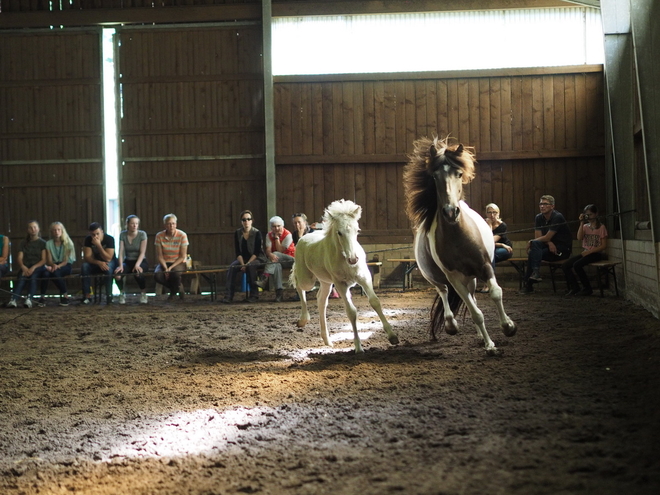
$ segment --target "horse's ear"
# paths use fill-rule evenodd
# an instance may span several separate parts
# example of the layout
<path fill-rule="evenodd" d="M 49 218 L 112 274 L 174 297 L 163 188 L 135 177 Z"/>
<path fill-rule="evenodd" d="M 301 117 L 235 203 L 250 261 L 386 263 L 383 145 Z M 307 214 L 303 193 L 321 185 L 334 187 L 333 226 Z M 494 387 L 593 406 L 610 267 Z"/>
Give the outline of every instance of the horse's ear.
<path fill-rule="evenodd" d="M 357 219 L 359 219 L 361 215 L 361 211 L 362 209 L 360 205 L 356 205 L 356 207 L 354 211 L 352 212 L 352 216 L 356 218 Z"/>
<path fill-rule="evenodd" d="M 461 155 L 464 149 L 464 148 L 462 144 L 459 144 L 457 149 L 456 150 L 456 154 Z"/>

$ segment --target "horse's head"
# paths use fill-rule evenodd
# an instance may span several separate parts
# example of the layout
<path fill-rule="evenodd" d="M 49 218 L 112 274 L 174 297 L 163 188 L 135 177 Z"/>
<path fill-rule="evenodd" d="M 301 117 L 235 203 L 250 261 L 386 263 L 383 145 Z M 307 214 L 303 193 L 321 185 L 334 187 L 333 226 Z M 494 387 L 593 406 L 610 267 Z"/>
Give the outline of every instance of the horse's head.
<path fill-rule="evenodd" d="M 414 153 L 409 156 L 409 162 L 404 171 L 404 184 L 408 201 L 407 212 L 415 227 L 424 224 L 427 231 L 436 214 L 441 212 L 444 219 L 451 224 L 458 221 L 460 217 L 459 201 L 463 198 L 463 185 L 469 183 L 475 176 L 474 156 L 470 148 L 465 148 L 449 138 L 442 140 L 436 139 L 422 138 L 414 142 Z"/>
<path fill-rule="evenodd" d="M 435 182 L 438 204 L 441 208 L 442 214 L 445 220 L 450 223 L 455 223 L 459 220 L 460 214 L 459 201 L 463 199 L 463 185 L 469 182 L 474 176 L 474 166 L 471 157 L 464 158 L 464 146 L 460 144 L 453 149 L 448 148 L 444 142 L 438 142 L 437 137 L 429 150 L 429 169 Z"/>
<path fill-rule="evenodd" d="M 332 203 L 326 208 L 323 219 L 326 226 L 326 238 L 330 238 L 335 241 L 341 254 L 350 265 L 354 265 L 358 263 L 360 254 L 362 250 L 357 240 L 357 237 L 360 230 L 358 222 L 361 216 L 361 207 L 350 200 L 345 200 L 341 199 Z"/>

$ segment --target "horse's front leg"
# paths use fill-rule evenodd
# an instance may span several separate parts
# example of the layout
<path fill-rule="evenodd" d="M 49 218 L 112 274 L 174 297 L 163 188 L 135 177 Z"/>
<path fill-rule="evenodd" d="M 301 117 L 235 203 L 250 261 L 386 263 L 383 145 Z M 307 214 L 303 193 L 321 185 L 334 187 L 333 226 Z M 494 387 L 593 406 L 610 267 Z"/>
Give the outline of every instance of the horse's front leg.
<path fill-rule="evenodd" d="M 456 335 L 458 331 L 458 324 L 455 318 L 455 316 L 451 308 L 448 297 L 448 285 L 443 284 L 435 287 L 441 299 L 443 306 L 444 311 L 443 311 L 445 323 L 445 332 L 450 335 Z M 435 339 L 435 326 L 433 332 L 434 341 Z"/>
<path fill-rule="evenodd" d="M 490 296 L 496 306 L 498 312 L 500 328 L 501 328 L 505 336 L 510 337 L 515 335 L 517 331 L 517 326 L 506 313 L 503 306 L 502 289 L 498 284 L 495 277 L 492 277 L 488 282 Z"/>
<path fill-rule="evenodd" d="M 483 338 L 484 343 L 487 354 L 492 355 L 497 355 L 499 352 L 494 343 L 491 339 L 485 327 L 483 314 L 477 305 L 473 295 L 470 292 L 468 286 L 463 283 L 459 280 L 450 281 L 462 299 L 466 306 L 477 329 L 478 334 Z"/>
<path fill-rule="evenodd" d="M 352 297 L 347 284 L 341 282 L 334 284 L 338 292 L 342 297 L 347 315 L 353 328 L 354 338 L 354 346 L 356 354 L 364 352 L 358 333 L 357 326 L 357 311 L 352 301 Z"/>
<path fill-rule="evenodd" d="M 297 322 L 297 327 L 301 328 L 305 326 L 309 322 L 310 318 L 306 297 L 306 291 L 302 290 L 298 285 L 296 288 L 300 301 L 301 305 L 301 309 L 300 316 Z"/>
<path fill-rule="evenodd" d="M 388 337 L 389 342 L 394 345 L 399 343 L 398 337 L 387 320 L 382 310 L 381 304 L 373 289 L 373 286 L 370 279 L 359 279 L 358 282 L 364 290 L 368 297 L 369 302 L 371 306 L 377 313 L 380 319 L 384 329 Z"/>
<path fill-rule="evenodd" d="M 329 339 L 326 315 L 327 311 L 328 297 L 330 293 L 332 285 L 331 283 L 323 282 L 320 281 L 320 288 L 317 297 L 317 303 L 320 322 L 321 336 L 325 344 L 331 347 L 333 346 Z"/>

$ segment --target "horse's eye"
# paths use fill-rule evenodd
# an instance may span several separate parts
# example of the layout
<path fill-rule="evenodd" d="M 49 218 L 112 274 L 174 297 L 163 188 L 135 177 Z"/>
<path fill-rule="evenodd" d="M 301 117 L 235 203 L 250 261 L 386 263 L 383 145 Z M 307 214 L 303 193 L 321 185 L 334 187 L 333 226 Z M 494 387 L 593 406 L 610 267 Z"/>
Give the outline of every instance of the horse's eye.
<path fill-rule="evenodd" d="M 342 232 L 339 231 L 338 234 L 339 236 L 343 236 Z"/>

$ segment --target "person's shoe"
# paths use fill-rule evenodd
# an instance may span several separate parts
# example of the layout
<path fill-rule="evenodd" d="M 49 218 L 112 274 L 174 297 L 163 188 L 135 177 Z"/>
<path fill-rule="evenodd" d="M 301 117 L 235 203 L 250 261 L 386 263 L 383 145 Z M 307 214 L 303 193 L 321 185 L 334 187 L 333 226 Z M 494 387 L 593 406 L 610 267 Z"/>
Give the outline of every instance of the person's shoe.
<path fill-rule="evenodd" d="M 269 277 L 264 276 L 262 277 L 257 279 L 256 284 L 257 286 L 263 290 L 265 290 L 267 287 L 268 283 L 268 279 Z"/>
<path fill-rule="evenodd" d="M 340 297 L 340 296 L 334 287 L 333 288 L 329 296 L 329 299 L 339 299 Z"/>
<path fill-rule="evenodd" d="M 140 304 L 147 304 L 148 302 L 148 297 L 146 293 L 142 293 L 140 297 Z"/>
<path fill-rule="evenodd" d="M 528 286 L 524 286 L 519 292 L 519 294 L 526 295 L 531 294 L 535 291 L 534 290 L 532 287 Z"/>
<path fill-rule="evenodd" d="M 283 289 L 277 289 L 276 292 L 276 297 L 275 301 L 278 302 L 282 302 L 283 300 Z"/>
<path fill-rule="evenodd" d="M 300 301 L 300 297 L 297 291 L 292 298 L 292 301 L 296 301 L 296 302 Z"/>
<path fill-rule="evenodd" d="M 580 289 L 578 288 L 574 288 L 569 290 L 565 293 L 565 297 L 571 297 L 577 295 L 580 291 Z"/>
<path fill-rule="evenodd" d="M 13 299 L 9 301 L 6 306 L 8 308 L 17 308 L 17 304 L 16 300 Z"/>
<path fill-rule="evenodd" d="M 34 300 L 34 301 L 38 307 L 44 307 L 46 306 L 46 302 L 44 297 L 41 297 Z"/>
<path fill-rule="evenodd" d="M 259 298 L 257 295 L 252 295 L 247 299 L 248 303 L 254 303 L 258 302 Z"/>
<path fill-rule="evenodd" d="M 69 306 L 69 298 L 66 296 L 61 296 L 60 299 L 59 305 L 64 307 Z"/>
<path fill-rule="evenodd" d="M 28 308 L 32 308 L 33 306 L 32 300 L 29 297 L 25 299 L 24 303 L 24 307 Z"/>
<path fill-rule="evenodd" d="M 593 290 L 590 288 L 585 288 L 576 293 L 576 296 L 589 296 L 593 294 Z"/>
<path fill-rule="evenodd" d="M 106 299 L 106 303 L 107 305 L 111 305 L 113 302 L 113 297 L 111 296 L 107 296 Z"/>
<path fill-rule="evenodd" d="M 118 303 L 121 305 L 125 304 L 126 303 L 126 299 L 124 294 L 123 293 L 119 295 Z"/>
<path fill-rule="evenodd" d="M 82 304 L 85 305 L 90 305 L 92 301 L 91 300 L 89 297 L 84 297 L 82 300 Z"/>
<path fill-rule="evenodd" d="M 533 281 L 534 282 L 541 282 L 542 280 L 542 278 L 538 269 L 534 270 L 533 270 L 532 274 L 529 276 L 529 280 Z"/>

